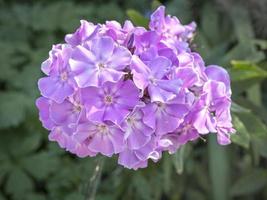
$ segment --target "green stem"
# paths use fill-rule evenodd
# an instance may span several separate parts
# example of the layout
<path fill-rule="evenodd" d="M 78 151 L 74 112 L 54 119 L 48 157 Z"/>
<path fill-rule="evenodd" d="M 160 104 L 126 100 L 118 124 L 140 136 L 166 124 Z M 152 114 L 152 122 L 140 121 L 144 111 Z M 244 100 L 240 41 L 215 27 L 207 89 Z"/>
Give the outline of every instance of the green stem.
<path fill-rule="evenodd" d="M 96 161 L 96 166 L 94 170 L 94 172 L 90 179 L 89 178 L 88 186 L 85 197 L 86 197 L 85 200 L 95 200 L 95 198 L 98 186 L 101 179 L 101 176 L 104 163 L 104 159 L 103 157 L 99 157 Z"/>
<path fill-rule="evenodd" d="M 212 199 L 215 200 L 230 200 L 229 192 L 230 172 L 230 165 L 226 146 L 219 146 L 217 143 L 216 139 L 215 134 L 210 134 L 209 139 L 208 145 L 209 159 L 209 172 L 212 186 L 211 191 Z"/>

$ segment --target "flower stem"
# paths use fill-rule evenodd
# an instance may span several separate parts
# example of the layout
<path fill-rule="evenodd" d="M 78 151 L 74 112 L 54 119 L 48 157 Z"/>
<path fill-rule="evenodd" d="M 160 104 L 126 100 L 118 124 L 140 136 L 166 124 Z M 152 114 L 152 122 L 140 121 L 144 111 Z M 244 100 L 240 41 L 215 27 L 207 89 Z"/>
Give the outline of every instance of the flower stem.
<path fill-rule="evenodd" d="M 228 150 L 229 147 L 223 146 L 219 146 L 217 143 L 216 139 L 215 134 L 210 134 L 209 137 L 208 147 L 209 157 L 209 169 L 210 177 L 212 185 L 211 190 L 211 199 L 218 200 L 229 200 L 231 199 L 229 195 L 229 183 L 231 175 L 230 172 L 230 164 Z"/>
<path fill-rule="evenodd" d="M 104 163 L 104 159 L 103 157 L 99 157 L 96 161 L 96 165 L 93 174 L 89 180 L 87 189 L 86 191 L 85 200 L 95 200 L 95 198 L 98 186 L 101 179 L 101 176 Z"/>

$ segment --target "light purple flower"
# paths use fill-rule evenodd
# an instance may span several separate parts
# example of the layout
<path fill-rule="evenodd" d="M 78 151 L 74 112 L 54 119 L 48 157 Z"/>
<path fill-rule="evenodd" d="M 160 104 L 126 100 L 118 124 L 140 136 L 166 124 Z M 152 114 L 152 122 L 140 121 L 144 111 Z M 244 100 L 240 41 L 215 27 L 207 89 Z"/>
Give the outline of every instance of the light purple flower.
<path fill-rule="evenodd" d="M 165 102 L 175 97 L 179 91 L 181 83 L 182 83 L 180 79 L 176 79 L 168 80 L 166 76 L 168 73 L 171 66 L 171 62 L 167 58 L 159 56 L 151 61 L 147 65 L 140 60 L 137 56 L 133 56 L 132 65 L 133 80 L 136 86 L 143 91 L 147 88 L 150 97 L 152 102 L 156 102 L 157 101 L 161 102 Z"/>
<path fill-rule="evenodd" d="M 208 79 L 216 81 L 223 82 L 226 87 L 226 91 L 228 96 L 231 96 L 230 79 L 229 75 L 227 71 L 221 67 L 216 65 L 208 65 L 205 70 L 205 74 L 207 75 Z"/>
<path fill-rule="evenodd" d="M 121 81 L 117 83 L 106 82 L 101 88 L 93 87 L 89 87 L 82 90 L 82 99 L 86 105 L 87 115 L 87 119 L 94 121 L 105 121 L 109 120 L 119 125 L 137 104 L 139 100 L 139 92 L 131 80 L 125 81 L 125 82 Z"/>
<path fill-rule="evenodd" d="M 183 144 L 179 142 L 178 134 L 173 133 L 169 133 L 161 136 L 158 136 L 158 139 L 157 150 L 161 152 L 166 151 L 170 154 L 172 154 L 176 152 L 180 147 Z"/>
<path fill-rule="evenodd" d="M 123 46 L 127 47 L 127 42 L 128 44 L 129 39 L 134 32 L 138 30 L 138 28 L 134 27 L 132 23 L 128 20 L 124 22 L 123 28 L 119 22 L 112 20 L 114 21 L 106 21 L 106 22 L 101 28 L 100 34 L 105 35 L 110 37 L 119 44 Z M 145 32 L 145 29 L 144 30 Z"/>
<path fill-rule="evenodd" d="M 52 69 L 47 70 L 47 73 L 49 70 L 49 75 L 50 76 L 39 79 L 38 84 L 39 89 L 43 97 L 49 98 L 57 102 L 58 103 L 62 103 L 66 98 L 74 93 L 74 89 L 75 85 L 70 68 L 69 70 L 68 60 L 72 52 L 72 49 L 66 46 L 64 46 L 62 50 L 62 51 L 57 53 L 57 59 L 54 59 L 55 63 L 51 64 Z"/>
<path fill-rule="evenodd" d="M 183 145 L 189 142 L 189 141 L 193 141 L 199 138 L 199 133 L 193 125 L 192 120 L 190 115 L 187 115 L 184 120 L 184 121 L 178 128 L 175 132 L 175 135 L 177 135 L 177 141 L 178 143 Z"/>
<path fill-rule="evenodd" d="M 151 140 L 151 136 L 154 132 L 152 128 L 146 125 L 143 121 L 144 114 L 143 113 L 140 108 L 141 107 L 136 107 L 136 109 L 126 117 L 125 121 L 121 125 L 123 130 L 125 131 L 125 135 L 124 138 L 129 149 L 132 150 L 141 148 Z"/>
<path fill-rule="evenodd" d="M 82 46 L 77 46 L 74 51 L 70 60 L 70 65 L 71 69 L 74 73 L 74 79 L 76 80 L 78 87 L 83 88 L 90 86 L 95 86 L 97 87 L 108 81 L 111 82 L 118 82 L 126 73 L 122 71 L 131 63 L 131 54 L 126 48 L 121 46 L 117 46 L 114 42 L 112 38 L 108 37 L 102 37 L 100 38 L 96 38 Z"/>
<path fill-rule="evenodd" d="M 148 143 L 140 148 L 135 150 L 132 150 L 126 147 L 121 153 L 120 151 L 118 162 L 120 164 L 127 168 L 132 169 L 144 168 L 147 167 L 148 163 L 148 159 L 152 159 L 155 162 L 159 160 L 161 155 L 160 154 L 158 151 L 156 151 L 157 144 L 156 143 L 155 137 L 152 137 Z"/>
<path fill-rule="evenodd" d="M 65 149 L 65 150 L 77 155 L 77 156 L 81 157 L 94 156 L 96 155 L 96 153 L 89 150 L 86 144 L 87 143 L 80 143 L 73 137 L 73 133 L 76 131 L 74 129 L 70 129 L 65 126 L 57 126 L 53 128 L 49 135 L 49 140 L 52 141 L 56 141 L 59 145 L 60 147 Z"/>
<path fill-rule="evenodd" d="M 136 35 L 135 38 L 135 49 L 136 47 L 135 54 L 138 55 L 139 55 L 147 51 L 152 47 L 157 48 L 161 38 L 160 37 L 155 31 L 147 31 L 140 35 Z"/>
<path fill-rule="evenodd" d="M 181 122 L 183 122 L 183 117 L 187 114 L 188 110 L 187 105 L 183 102 L 182 102 L 177 98 L 174 99 L 164 103 L 160 102 L 156 102 L 147 104 L 146 107 L 142 108 L 142 110 L 144 113 L 144 118 L 143 120 L 145 124 L 154 129 L 157 135 L 161 135 L 173 132 L 177 129 Z"/>
<path fill-rule="evenodd" d="M 58 61 L 57 60 L 61 53 L 62 53 L 62 49 L 64 48 L 64 45 L 60 44 L 56 44 L 58 45 L 53 45 L 51 50 L 49 52 L 49 58 L 44 61 L 41 65 L 41 69 L 44 74 L 49 75 L 50 71 L 51 71 L 56 68 L 57 68 L 56 66 L 58 65 Z"/>
<path fill-rule="evenodd" d="M 81 143 L 78 142 L 74 143 L 72 147 L 69 149 L 67 150 L 70 151 L 72 153 L 77 155 L 77 156 L 82 158 L 90 156 L 91 157 L 96 156 L 97 153 L 90 151 L 88 147 L 87 146 L 86 141 L 85 143 Z M 75 140 L 72 136 L 72 141 L 76 141 Z"/>
<path fill-rule="evenodd" d="M 72 146 L 73 146 L 73 142 L 74 142 L 71 138 L 74 131 L 73 129 L 63 125 L 64 126 L 55 126 L 51 131 L 49 135 L 49 140 L 52 141 L 56 141 L 62 149 L 63 148 L 67 149 Z"/>
<path fill-rule="evenodd" d="M 176 77 L 183 81 L 182 87 L 190 89 L 192 87 L 196 85 L 200 82 L 200 78 L 198 74 L 194 69 L 195 68 L 189 67 L 178 67 L 180 68 L 176 68 L 175 73 L 175 77 Z"/>
<path fill-rule="evenodd" d="M 175 66 L 179 66 L 179 61 L 177 56 L 177 52 L 173 50 L 174 49 L 168 47 L 164 45 L 160 45 L 162 46 L 158 49 L 158 55 L 161 56 L 168 58 L 172 63 L 173 67 L 171 70 L 174 70 Z"/>
<path fill-rule="evenodd" d="M 230 106 L 230 101 L 227 106 L 225 104 L 220 108 L 217 109 L 216 116 L 217 123 L 216 124 L 217 136 L 217 140 L 219 144 L 224 145 L 230 144 L 231 142 L 230 138 L 231 134 L 235 133 L 235 129 L 234 129 L 231 121 Z"/>
<path fill-rule="evenodd" d="M 51 102 L 50 111 L 50 117 L 56 124 L 61 125 L 68 124 L 69 126 L 77 124 L 80 119 L 85 112 L 85 109 L 80 99 L 80 94 L 78 93 L 74 95 L 73 95 L 59 104 L 55 102 Z"/>
<path fill-rule="evenodd" d="M 48 99 L 44 97 L 39 97 L 36 101 L 36 105 L 39 111 L 39 118 L 42 123 L 43 127 L 44 127 L 49 130 L 53 130 L 52 129 L 55 125 L 55 123 L 51 120 L 49 111 L 51 103 L 51 100 Z"/>
<path fill-rule="evenodd" d="M 80 143 L 87 141 L 87 146 L 89 150 L 96 153 L 100 153 L 106 156 L 111 156 L 114 154 L 120 153 L 124 148 L 124 134 L 123 132 L 118 126 L 114 125 L 109 125 L 105 123 L 100 122 L 102 123 L 88 121 L 88 123 L 80 124 L 77 128 L 77 130 L 74 136 Z"/>
<path fill-rule="evenodd" d="M 169 15 L 165 16 L 165 7 L 163 6 L 159 6 L 154 13 L 152 13 L 150 21 L 149 28 L 156 31 L 160 34 L 166 38 L 170 38 L 175 39 L 182 41 L 187 41 L 193 37 L 193 32 L 195 31 L 196 25 L 193 21 L 190 25 L 183 26 L 180 22 L 176 17 L 172 17 Z"/>
<path fill-rule="evenodd" d="M 231 94 L 230 79 L 226 70 L 216 65 L 206 66 L 201 56 L 190 49 L 196 26 L 194 22 L 184 25 L 175 17 L 169 15 L 165 16 L 165 6 L 160 6 L 151 16 L 148 29 L 141 27 L 136 27 L 129 21 L 125 21 L 123 27 L 118 21 L 107 21 L 103 24 L 94 24 L 85 20 L 81 20 L 81 25 L 74 33 L 66 35 L 64 44 L 53 45 L 52 49 L 49 53 L 49 58 L 42 63 L 41 69 L 46 76 L 38 80 L 38 86 L 42 96 L 36 100 L 36 105 L 39 111 L 39 118 L 43 126 L 50 131 L 49 140 L 57 142 L 61 148 L 80 157 L 95 156 L 99 153 L 109 157 L 117 153 L 119 164 L 130 169 L 147 168 L 149 158 L 155 162 L 161 158 L 164 152 L 175 153 L 181 146 L 198 139 L 201 135 L 210 133 L 216 134 L 218 143 L 224 145 L 231 143 L 230 137 L 235 131 L 233 127 L 230 110 L 231 104 Z"/>
<path fill-rule="evenodd" d="M 81 45 L 81 44 L 87 40 L 91 39 L 92 38 L 96 35 L 97 32 L 99 27 L 85 20 L 81 20 L 80 22 L 81 24 L 79 28 L 74 32 L 76 33 L 71 34 L 67 34 L 65 37 L 65 41 L 69 44 L 73 46 Z"/>
<path fill-rule="evenodd" d="M 225 85 L 221 82 L 211 81 L 207 81 L 209 82 L 206 82 L 203 89 L 205 93 L 202 95 L 196 104 L 192 112 L 194 117 L 193 124 L 199 133 L 203 134 L 207 134 L 210 132 L 216 132 L 216 114 L 217 108 L 216 104 L 221 103 L 224 105 L 229 103 L 230 99 L 227 98 Z"/>

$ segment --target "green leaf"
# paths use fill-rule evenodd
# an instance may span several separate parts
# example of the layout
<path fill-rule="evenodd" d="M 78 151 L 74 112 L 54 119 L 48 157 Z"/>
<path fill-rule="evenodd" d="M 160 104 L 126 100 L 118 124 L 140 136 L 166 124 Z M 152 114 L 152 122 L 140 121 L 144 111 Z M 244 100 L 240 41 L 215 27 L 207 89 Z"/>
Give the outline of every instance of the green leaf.
<path fill-rule="evenodd" d="M 168 1 L 167 8 L 167 13 L 172 15 L 177 16 L 182 23 L 190 23 L 192 20 L 192 13 L 191 2 L 190 2 L 187 0 L 180 0 L 178 1 Z"/>
<path fill-rule="evenodd" d="M 253 39 L 254 37 L 253 27 L 252 26 L 250 17 L 249 19 L 249 15 L 248 11 L 244 6 L 240 5 L 238 6 L 232 6 L 230 13 L 231 13 L 232 20 L 234 24 L 234 28 L 236 35 L 238 38 L 240 42 L 242 42 L 246 43 L 250 41 L 250 39 Z"/>
<path fill-rule="evenodd" d="M 40 147 L 42 135 L 38 132 L 34 133 L 35 132 L 28 133 L 30 132 L 23 127 L 21 126 L 17 128 L 8 129 L 1 132 L 6 133 L 4 134 L 0 133 L 1 137 L 0 144 L 0 160 L 3 155 L 5 156 L 3 157 L 11 156 L 16 158 L 16 162 L 20 159 L 17 159 L 35 151 L 36 150 Z M 15 163 L 18 164 L 20 163 Z"/>
<path fill-rule="evenodd" d="M 237 144 L 245 148 L 249 148 L 250 140 L 250 136 L 245 126 L 241 120 L 236 116 L 234 114 L 233 119 L 233 123 L 235 130 L 236 128 L 236 133 L 231 136 L 231 141 L 232 141 Z"/>
<path fill-rule="evenodd" d="M 244 176 L 238 179 L 233 185 L 230 192 L 232 196 L 237 196 L 253 194 L 261 189 L 266 185 L 267 181 L 267 172 L 266 170 L 258 169 L 253 169 L 252 171 L 248 173 Z"/>
<path fill-rule="evenodd" d="M 186 145 L 182 145 L 184 146 L 181 146 L 173 156 L 172 159 L 173 157 L 173 163 L 177 173 L 180 174 L 182 174 L 184 169 L 184 163 L 185 155 Z"/>
<path fill-rule="evenodd" d="M 221 33 L 220 25 L 219 21 L 220 17 L 219 13 L 214 9 L 214 5 L 207 3 L 202 10 L 201 27 L 203 33 L 211 45 L 212 46 L 219 43 L 221 39 Z"/>
<path fill-rule="evenodd" d="M 35 193 L 31 193 L 26 195 L 25 196 L 24 200 L 46 200 L 46 197 L 44 195 Z"/>
<path fill-rule="evenodd" d="M 17 199 L 21 199 L 25 193 L 32 191 L 33 187 L 33 183 L 32 181 L 26 173 L 20 169 L 16 168 L 15 170 L 11 172 L 7 180 L 7 182 L 5 186 L 5 191 L 12 196 Z"/>
<path fill-rule="evenodd" d="M 195 182 L 196 181 L 200 187 L 199 189 L 203 190 L 204 191 L 209 192 L 211 187 L 211 184 L 209 174 L 208 176 L 209 170 L 206 170 L 206 166 L 204 165 L 198 165 L 197 161 L 195 161 L 191 164 L 194 164 L 195 168 L 195 170 L 194 177 L 196 178 Z"/>
<path fill-rule="evenodd" d="M 267 136 L 263 136 L 259 137 L 252 137 L 252 141 L 253 147 L 260 155 L 266 158 L 267 158 Z"/>
<path fill-rule="evenodd" d="M 152 10 L 154 10 L 158 8 L 158 7 L 162 5 L 160 1 L 158 0 L 153 0 L 151 6 Z"/>
<path fill-rule="evenodd" d="M 11 126 L 15 126 L 22 122 L 23 121 L 25 117 L 26 111 L 28 105 L 28 101 L 27 97 L 23 94 L 18 92 L 0 92 L 0 128 L 6 128 Z"/>
<path fill-rule="evenodd" d="M 81 194 L 77 193 L 74 193 L 67 195 L 68 196 L 64 199 L 67 200 L 84 200 L 85 197 Z"/>
<path fill-rule="evenodd" d="M 249 79 L 258 78 L 267 78 L 267 71 L 264 70 L 259 67 L 253 63 L 249 61 L 239 61 L 233 60 L 231 63 L 233 67 L 230 72 L 231 77 L 233 81 L 241 81 Z"/>
<path fill-rule="evenodd" d="M 22 155 L 26 155 L 33 152 L 38 149 L 41 144 L 41 141 L 42 137 L 41 133 L 37 132 L 35 133 L 25 134 L 19 138 L 18 139 L 16 143 L 14 145 L 13 149 L 11 149 L 13 155 L 21 156 Z"/>
<path fill-rule="evenodd" d="M 6 200 L 2 195 L 0 192 L 0 200 Z"/>
<path fill-rule="evenodd" d="M 252 112 L 253 110 L 253 113 L 257 115 L 258 118 L 264 122 L 264 124 L 267 124 L 267 117 L 266 119 L 267 113 L 267 109 L 265 107 L 256 105 L 250 100 L 246 98 L 243 95 L 241 96 L 235 99 L 237 100 L 235 101 L 239 102 L 237 103 L 243 107 L 248 108 Z"/>
<path fill-rule="evenodd" d="M 32 97 L 36 97 L 39 96 L 39 91 L 37 90 L 37 86 L 38 78 L 40 77 L 41 73 L 40 69 L 37 67 L 35 66 L 39 66 L 39 62 L 40 64 L 42 61 L 42 59 L 39 59 L 38 64 L 35 63 L 32 63 L 25 67 L 24 68 L 21 72 L 14 75 L 14 81 L 11 83 L 9 84 L 11 85 L 17 89 L 22 90 L 24 94 L 26 94 Z M 34 105 L 34 102 L 35 98 L 34 98 L 29 99 L 29 100 L 32 106 Z M 36 55 L 38 53 L 34 52 L 36 53 L 32 55 Z"/>
<path fill-rule="evenodd" d="M 241 114 L 237 114 L 239 118 L 245 126 L 250 135 L 252 144 L 253 144 L 252 147 L 259 152 L 260 155 L 266 157 L 267 159 L 267 127 L 259 117 L 251 113 L 243 113 Z"/>
<path fill-rule="evenodd" d="M 139 197 L 141 198 L 139 199 L 148 200 L 152 200 L 151 193 L 152 192 L 150 186 L 149 182 L 148 182 L 144 176 L 139 173 L 136 173 L 134 177 L 133 178 L 133 184 Z"/>
<path fill-rule="evenodd" d="M 187 193 L 186 194 L 186 199 L 191 200 L 205 200 L 207 199 L 203 193 L 197 190 L 193 189 L 189 189 Z"/>
<path fill-rule="evenodd" d="M 130 10 L 127 10 L 127 14 L 130 19 L 135 25 L 139 26 L 148 27 L 149 20 L 146 18 L 141 14 L 137 11 L 132 9 L 128 9 Z"/>
<path fill-rule="evenodd" d="M 167 195 L 170 192 L 171 186 L 172 167 L 172 162 L 170 158 L 171 158 L 169 154 L 168 156 L 167 152 L 164 156 L 163 161 L 163 190 Z"/>
<path fill-rule="evenodd" d="M 267 48 L 267 40 L 255 39 L 253 40 L 254 44 L 258 45 L 261 49 L 266 50 Z"/>
<path fill-rule="evenodd" d="M 95 20 L 98 24 L 100 22 L 104 22 L 108 19 L 112 19 L 115 20 L 120 21 L 125 17 L 124 14 L 124 10 L 121 10 L 119 6 L 118 8 L 118 5 L 112 2 L 108 3 L 106 3 L 102 5 L 96 7 L 99 7 L 94 11 L 95 13 L 94 18 L 95 16 Z M 89 13 L 88 14 L 84 16 L 87 17 Z M 109 11 L 113 10 L 112 11 L 112 12 Z"/>
<path fill-rule="evenodd" d="M 0 167 L 0 186 L 1 184 L 5 179 L 5 178 L 12 169 L 13 166 L 12 165 L 10 162 L 9 158 L 8 157 L 7 155 L 6 158 L 2 158 L 2 160 L 0 157 L 0 164 L 1 162 Z"/>
<path fill-rule="evenodd" d="M 241 114 L 237 114 L 239 118 L 243 123 L 246 127 L 252 138 L 253 137 L 259 137 L 263 136 L 263 137 L 267 136 L 267 128 L 266 126 L 261 119 L 257 116 L 251 113 L 243 113 Z"/>
<path fill-rule="evenodd" d="M 261 87 L 260 83 L 256 84 L 255 84 L 248 88 L 246 92 L 247 96 L 248 99 L 252 101 L 255 105 L 260 106 L 262 105 L 262 98 L 261 91 Z"/>
<path fill-rule="evenodd" d="M 22 162 L 23 162 L 23 165 L 29 174 L 30 174 L 34 177 L 39 180 L 42 180 L 49 177 L 50 174 L 57 171 L 59 166 L 59 162 L 58 158 L 52 155 L 51 155 L 47 152 L 40 152 L 42 153 L 35 154 L 31 156 L 27 156 Z"/>
<path fill-rule="evenodd" d="M 257 50 L 254 45 L 250 45 L 246 43 L 238 43 L 238 44 L 228 51 L 226 53 L 223 57 L 221 63 L 222 61 L 221 65 L 224 66 L 224 64 L 226 64 L 228 65 L 231 60 L 244 60 L 251 61 L 256 63 L 263 60 L 265 57 L 264 53 L 260 51 Z"/>
<path fill-rule="evenodd" d="M 250 112 L 250 109 L 248 109 L 234 102 L 232 102 L 231 107 L 231 111 L 237 113 L 246 113 Z"/>

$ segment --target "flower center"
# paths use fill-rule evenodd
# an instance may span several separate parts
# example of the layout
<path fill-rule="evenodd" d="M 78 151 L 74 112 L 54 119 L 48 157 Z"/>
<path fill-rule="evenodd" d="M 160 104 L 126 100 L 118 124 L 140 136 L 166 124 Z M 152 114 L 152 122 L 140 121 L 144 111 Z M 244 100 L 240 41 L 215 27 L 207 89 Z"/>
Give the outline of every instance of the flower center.
<path fill-rule="evenodd" d="M 107 95 L 106 97 L 105 95 L 104 102 L 107 104 L 112 104 L 113 102 L 113 97 L 109 95 Z"/>
<path fill-rule="evenodd" d="M 66 81 L 68 79 L 68 75 L 67 72 L 62 72 L 60 75 L 60 77 L 62 81 Z"/>
<path fill-rule="evenodd" d="M 156 85 L 157 85 L 156 80 L 153 76 L 151 76 L 148 78 L 151 84 Z"/>
<path fill-rule="evenodd" d="M 81 111 L 82 107 L 82 106 L 78 104 L 73 106 L 75 107 L 73 109 L 75 113 L 79 113 Z"/>
<path fill-rule="evenodd" d="M 214 111 L 210 111 L 210 115 L 213 117 L 217 116 L 216 115 L 216 112 Z"/>
<path fill-rule="evenodd" d="M 104 134 L 108 133 L 108 127 L 104 124 L 99 124 L 101 125 L 97 125 L 97 127 L 98 131 Z"/>
<path fill-rule="evenodd" d="M 144 44 L 143 45 L 142 49 L 143 47 L 143 51 L 145 51 L 149 49 L 150 48 L 150 44 L 146 43 Z"/>
<path fill-rule="evenodd" d="M 182 134 L 186 134 L 188 130 L 190 130 L 192 126 L 190 124 L 186 124 L 183 128 L 182 130 Z"/>
<path fill-rule="evenodd" d="M 133 117 L 129 117 L 127 118 L 127 122 L 129 125 L 133 125 L 135 123 L 135 119 Z"/>
<path fill-rule="evenodd" d="M 107 66 L 103 63 L 98 63 L 98 65 L 97 65 L 99 69 L 100 70 L 105 68 Z"/>
<path fill-rule="evenodd" d="M 157 102 L 158 107 L 162 108 L 163 106 L 164 108 L 164 104 L 161 102 Z"/>
<path fill-rule="evenodd" d="M 165 108 L 165 104 L 161 102 L 156 102 L 156 103 L 158 107 L 158 111 L 163 111 Z"/>

